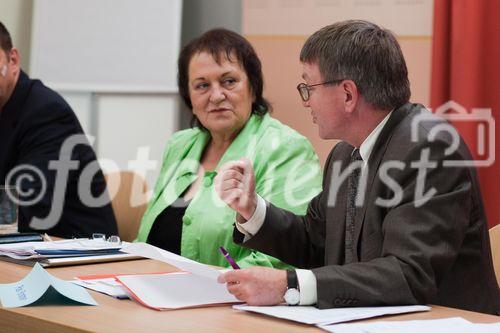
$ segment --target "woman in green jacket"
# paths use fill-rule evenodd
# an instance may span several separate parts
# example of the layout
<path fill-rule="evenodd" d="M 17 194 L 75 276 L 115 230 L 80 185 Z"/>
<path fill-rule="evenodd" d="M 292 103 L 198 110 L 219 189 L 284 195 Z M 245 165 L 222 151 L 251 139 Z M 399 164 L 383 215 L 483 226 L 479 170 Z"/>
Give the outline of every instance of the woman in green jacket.
<path fill-rule="evenodd" d="M 256 190 L 262 197 L 276 205 L 299 214 L 304 214 L 308 203 L 321 189 L 321 172 L 317 156 L 306 138 L 269 116 L 270 104 L 262 97 L 263 83 L 260 61 L 250 43 L 238 34 L 224 29 L 216 29 L 207 32 L 184 47 L 180 54 L 178 64 L 178 82 L 180 94 L 193 113 L 193 128 L 175 133 L 168 142 L 165 150 L 161 172 L 152 198 L 141 222 L 137 241 L 142 241 L 206 264 L 227 267 L 228 263 L 219 251 L 220 246 L 224 246 L 241 267 L 258 265 L 283 268 L 288 266 L 273 257 L 233 244 L 232 237 L 235 212 L 220 200 L 214 190 L 213 181 L 219 167 L 226 162 L 246 157 L 252 161 L 256 179 Z"/>

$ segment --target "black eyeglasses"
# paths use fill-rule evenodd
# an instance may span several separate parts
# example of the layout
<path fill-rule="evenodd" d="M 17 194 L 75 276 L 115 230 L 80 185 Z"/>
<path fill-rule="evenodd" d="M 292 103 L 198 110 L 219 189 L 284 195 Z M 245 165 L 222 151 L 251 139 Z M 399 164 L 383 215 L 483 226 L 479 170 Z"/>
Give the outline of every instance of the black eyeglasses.
<path fill-rule="evenodd" d="M 297 85 L 297 89 L 301 97 L 304 102 L 308 101 L 310 96 L 310 91 L 312 87 L 323 85 L 332 84 L 337 84 L 341 82 L 346 79 L 341 79 L 337 80 L 333 80 L 320 83 L 316 84 L 308 85 L 304 83 L 301 83 Z"/>

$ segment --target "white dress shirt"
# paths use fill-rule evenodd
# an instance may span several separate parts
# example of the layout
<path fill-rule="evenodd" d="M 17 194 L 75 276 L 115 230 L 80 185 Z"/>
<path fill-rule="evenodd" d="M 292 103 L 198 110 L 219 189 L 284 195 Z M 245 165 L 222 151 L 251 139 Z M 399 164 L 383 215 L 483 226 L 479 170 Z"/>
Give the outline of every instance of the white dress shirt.
<path fill-rule="evenodd" d="M 311 305 L 317 303 L 317 281 L 315 276 L 311 270 L 300 269 L 296 269 L 300 293 L 300 305 Z M 244 223 L 236 223 L 236 228 L 245 235 L 244 242 L 245 242 L 256 234 L 264 222 L 266 213 L 266 204 L 264 199 L 257 194 L 257 206 L 255 211 L 251 218 Z M 389 118 L 392 113 L 392 110 L 371 132 L 359 147 L 360 154 L 363 160 L 363 165 L 362 172 L 366 172 L 367 161 L 368 161 L 374 145 Z"/>

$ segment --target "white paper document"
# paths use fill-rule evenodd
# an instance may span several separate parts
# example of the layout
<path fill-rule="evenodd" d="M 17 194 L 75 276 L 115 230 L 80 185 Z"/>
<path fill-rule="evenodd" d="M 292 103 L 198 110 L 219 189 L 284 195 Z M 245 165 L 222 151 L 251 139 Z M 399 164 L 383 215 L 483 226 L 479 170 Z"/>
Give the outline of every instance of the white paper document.
<path fill-rule="evenodd" d="M 145 243 L 134 243 L 123 248 L 121 251 L 135 255 L 157 260 L 167 263 L 178 268 L 183 271 L 192 273 L 192 274 L 204 277 L 208 279 L 216 281 L 218 276 L 222 273 L 216 269 L 209 266 L 181 256 Z"/>
<path fill-rule="evenodd" d="M 455 317 L 452 318 L 429 320 L 395 321 L 385 321 L 366 323 L 337 324 L 333 325 L 321 326 L 319 327 L 331 333 L 401 333 L 399 332 L 410 333 L 441 332 L 466 333 L 495 333 L 500 332 L 500 323 L 494 324 L 474 324 L 462 318 Z"/>
<path fill-rule="evenodd" d="M 128 299 L 130 298 L 125 288 L 121 283 L 117 282 L 115 278 L 104 278 L 100 279 L 96 279 L 82 280 L 81 279 L 69 281 L 75 284 L 79 285 L 85 288 L 89 289 L 120 299 Z"/>
<path fill-rule="evenodd" d="M 486 324 L 472 324 L 473 330 L 474 333 L 496 333 L 500 332 L 500 322 L 496 323 Z"/>
<path fill-rule="evenodd" d="M 429 311 L 431 307 L 418 305 L 412 306 L 398 306 L 376 307 L 339 308 L 321 310 L 312 306 L 260 306 L 234 305 L 233 308 L 240 310 L 249 311 L 298 322 L 308 324 L 321 325 L 325 325 L 375 317 L 385 315 L 407 313 L 412 312 Z"/>
<path fill-rule="evenodd" d="M 171 309 L 175 309 L 208 305 L 235 303 L 239 302 L 235 297 L 228 292 L 225 285 L 204 277 L 188 273 L 179 272 L 177 273 L 134 275 L 120 275 L 116 277 L 128 290 L 131 296 L 139 302 L 148 307 L 158 310 Z"/>

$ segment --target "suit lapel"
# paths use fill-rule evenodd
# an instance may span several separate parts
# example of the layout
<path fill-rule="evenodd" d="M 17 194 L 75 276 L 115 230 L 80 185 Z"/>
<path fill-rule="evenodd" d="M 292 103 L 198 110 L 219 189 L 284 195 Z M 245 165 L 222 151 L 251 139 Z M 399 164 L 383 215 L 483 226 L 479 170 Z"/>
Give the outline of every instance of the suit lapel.
<path fill-rule="evenodd" d="M 325 265 L 339 264 L 343 263 L 344 259 L 345 239 L 345 219 L 346 211 L 347 179 L 341 183 L 337 191 L 336 199 L 333 199 L 332 187 L 339 181 L 338 176 L 343 173 L 348 166 L 350 161 L 350 157 L 353 147 L 346 143 L 340 142 L 336 150 L 328 167 L 328 172 L 326 176 L 331 181 L 328 185 L 328 192 L 326 218 L 327 223 L 326 228 L 326 234 L 327 240 L 325 246 Z M 340 173 L 334 173 L 334 167 L 336 163 L 340 163 Z"/>
<path fill-rule="evenodd" d="M 410 102 L 395 110 L 394 110 L 381 132 L 374 146 L 368 161 L 368 173 L 366 181 L 365 194 L 363 204 L 356 212 L 355 223 L 355 250 L 356 258 L 359 258 L 358 249 L 359 242 L 362 229 L 365 219 L 367 208 L 369 206 L 373 207 L 376 202 L 368 202 L 369 192 L 372 187 L 382 161 L 391 138 L 394 132 L 395 127 L 408 115 L 408 112 L 411 107 Z"/>

